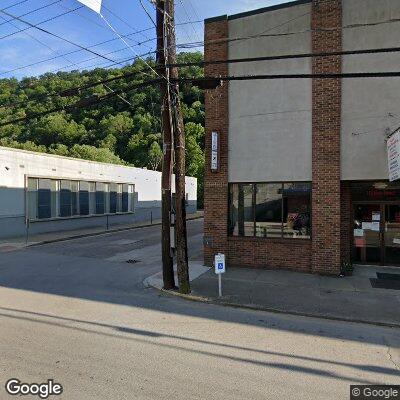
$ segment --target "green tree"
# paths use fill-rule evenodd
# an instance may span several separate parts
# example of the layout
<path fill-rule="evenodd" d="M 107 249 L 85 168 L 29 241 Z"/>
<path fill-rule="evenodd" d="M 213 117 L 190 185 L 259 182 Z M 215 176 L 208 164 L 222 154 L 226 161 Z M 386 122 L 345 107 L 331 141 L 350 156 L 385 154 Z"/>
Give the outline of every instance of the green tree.
<path fill-rule="evenodd" d="M 149 165 L 152 170 L 158 170 L 160 165 L 161 165 L 163 157 L 163 153 L 161 148 L 158 142 L 154 141 L 151 145 L 148 152 Z"/>

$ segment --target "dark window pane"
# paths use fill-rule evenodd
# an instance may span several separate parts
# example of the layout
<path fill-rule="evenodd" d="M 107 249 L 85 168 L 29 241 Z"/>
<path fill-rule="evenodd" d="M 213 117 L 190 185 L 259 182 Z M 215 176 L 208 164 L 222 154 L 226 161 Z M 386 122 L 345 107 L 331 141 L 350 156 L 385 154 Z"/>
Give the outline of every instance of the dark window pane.
<path fill-rule="evenodd" d="M 27 211 L 29 220 L 34 220 L 38 218 L 38 179 L 36 178 L 29 178 L 28 181 L 28 209 Z"/>
<path fill-rule="evenodd" d="M 89 183 L 87 182 L 80 182 L 79 193 L 79 201 L 80 215 L 89 215 Z"/>
<path fill-rule="evenodd" d="M 72 207 L 71 206 L 72 201 L 71 190 L 71 183 L 70 181 L 62 180 L 60 184 L 60 216 L 63 217 L 67 217 L 71 216 Z"/>
<path fill-rule="evenodd" d="M 51 194 L 52 182 L 50 179 L 39 179 L 38 186 L 38 218 L 41 219 L 51 218 L 52 216 L 51 210 L 52 196 Z"/>
<path fill-rule="evenodd" d="M 254 218 L 253 195 L 253 184 L 230 184 L 230 199 L 229 222 L 229 234 L 235 236 L 254 236 Z"/>
<path fill-rule="evenodd" d="M 128 195 L 128 186 L 127 184 L 123 184 L 122 201 L 122 212 L 128 212 L 128 200 L 129 196 Z"/>
<path fill-rule="evenodd" d="M 104 214 L 105 208 L 105 194 L 104 189 L 105 191 L 104 183 L 96 183 L 96 214 Z"/>
<path fill-rule="evenodd" d="M 116 213 L 117 211 L 117 186 L 115 183 L 111 183 L 113 184 L 110 184 L 110 213 Z"/>
<path fill-rule="evenodd" d="M 256 236 L 261 237 L 282 237 L 282 184 L 255 184 L 256 200 L 256 207 L 255 211 L 256 225 Z"/>
<path fill-rule="evenodd" d="M 90 215 L 94 215 L 96 212 L 96 185 L 94 182 L 90 182 L 89 185 L 89 213 Z"/>
<path fill-rule="evenodd" d="M 72 215 L 74 216 L 79 214 L 78 187 L 78 182 L 76 181 L 71 181 L 71 203 Z"/>
<path fill-rule="evenodd" d="M 283 213 L 284 227 L 284 237 L 304 239 L 309 239 L 311 236 L 311 183 L 291 183 L 284 185 L 283 199 L 284 209 Z"/>

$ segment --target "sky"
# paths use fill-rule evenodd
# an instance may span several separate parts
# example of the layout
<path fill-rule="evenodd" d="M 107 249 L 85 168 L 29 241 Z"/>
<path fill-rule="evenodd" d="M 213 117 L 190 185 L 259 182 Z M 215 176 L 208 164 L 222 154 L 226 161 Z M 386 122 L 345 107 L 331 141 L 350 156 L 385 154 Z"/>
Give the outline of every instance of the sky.
<path fill-rule="evenodd" d="M 14 77 L 19 79 L 29 76 L 35 76 L 50 72 L 89 69 L 96 67 L 109 67 L 123 65 L 131 58 L 155 51 L 155 29 L 152 21 L 143 9 L 139 0 L 103 0 L 102 17 L 76 0 L 2 0 L 0 8 L 0 79 Z M 225 14 L 233 14 L 287 2 L 287 0 L 176 0 L 177 44 L 198 42 L 203 40 L 203 19 Z M 151 17 L 155 20 L 155 10 L 150 0 L 141 0 Z M 17 17 L 35 25 L 40 23 L 39 27 L 58 36 L 54 37 L 14 18 Z M 82 49 L 78 46 L 89 47 L 95 54 Z M 123 42 L 118 35 L 129 35 Z"/>

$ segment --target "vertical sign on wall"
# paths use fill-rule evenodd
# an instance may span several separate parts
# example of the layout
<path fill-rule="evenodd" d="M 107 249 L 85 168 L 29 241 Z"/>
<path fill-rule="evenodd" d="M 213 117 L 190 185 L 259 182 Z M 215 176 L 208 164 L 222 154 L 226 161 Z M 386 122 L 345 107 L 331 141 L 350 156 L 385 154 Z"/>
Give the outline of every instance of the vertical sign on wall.
<path fill-rule="evenodd" d="M 400 179 L 400 130 L 398 130 L 389 137 L 387 141 L 388 160 L 389 178 L 390 182 Z"/>
<path fill-rule="evenodd" d="M 219 167 L 219 137 L 218 133 L 213 131 L 212 133 L 211 150 L 211 171 L 216 172 L 218 171 Z"/>

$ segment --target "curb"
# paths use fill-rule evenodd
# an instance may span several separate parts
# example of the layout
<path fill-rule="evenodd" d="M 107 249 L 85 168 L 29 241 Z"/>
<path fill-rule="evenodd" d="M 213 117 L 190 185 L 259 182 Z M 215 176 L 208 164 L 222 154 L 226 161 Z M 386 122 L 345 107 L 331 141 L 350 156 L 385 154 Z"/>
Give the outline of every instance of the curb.
<path fill-rule="evenodd" d="M 45 241 L 35 242 L 27 245 L 21 246 L 26 248 L 39 246 L 47 244 L 60 242 L 77 239 L 81 238 L 97 236 L 110 234 L 120 232 L 138 229 L 148 227 L 161 225 L 162 221 L 151 224 L 149 223 L 147 224 L 130 227 L 112 229 L 107 231 L 95 232 L 91 233 L 74 235 L 56 239 L 44 240 Z M 204 216 L 196 216 L 192 217 L 187 217 L 187 221 L 195 220 L 204 218 Z"/>
<path fill-rule="evenodd" d="M 393 328 L 400 328 L 400 323 L 389 323 L 376 321 L 372 321 L 342 317 L 338 317 L 327 315 L 322 315 L 296 311 L 284 310 L 253 304 L 242 304 L 232 303 L 228 301 L 219 300 L 196 295 L 184 294 L 174 291 L 166 290 L 149 284 L 149 286 L 163 293 L 182 298 L 191 301 L 228 307 L 258 311 L 263 311 L 278 314 L 282 314 L 322 319 L 327 320 L 363 324 Z"/>

